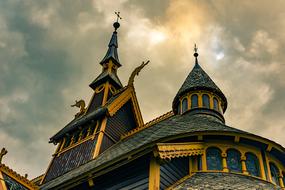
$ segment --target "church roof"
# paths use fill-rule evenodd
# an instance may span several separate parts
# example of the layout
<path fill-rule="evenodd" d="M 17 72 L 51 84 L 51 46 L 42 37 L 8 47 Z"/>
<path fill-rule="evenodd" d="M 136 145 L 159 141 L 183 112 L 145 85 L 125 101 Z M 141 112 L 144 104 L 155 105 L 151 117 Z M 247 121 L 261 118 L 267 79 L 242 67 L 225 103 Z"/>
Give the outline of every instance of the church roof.
<path fill-rule="evenodd" d="M 121 65 L 119 59 L 117 50 L 118 46 L 117 37 L 117 33 L 115 30 L 112 35 L 111 39 L 108 46 L 108 50 L 105 56 L 101 62 L 99 63 L 102 65 L 110 60 L 112 60 L 116 65 L 120 67 Z"/>
<path fill-rule="evenodd" d="M 193 190 L 202 189 L 213 190 L 220 189 L 235 190 L 239 189 L 268 190 L 281 190 L 281 187 L 274 186 L 274 185 L 266 181 L 251 177 L 238 174 L 228 173 L 219 173 L 209 172 L 205 173 L 201 172 L 197 173 L 190 177 L 190 176 L 182 182 L 174 187 L 170 189 L 177 190 Z"/>
<path fill-rule="evenodd" d="M 226 98 L 222 91 L 219 88 L 213 81 L 209 76 L 202 68 L 199 64 L 196 56 L 196 60 L 195 65 L 192 70 L 189 74 L 179 90 L 174 99 L 173 104 L 173 108 L 175 108 L 178 100 L 183 94 L 192 90 L 208 90 L 216 93 L 227 103 Z M 226 110 L 226 106 L 228 105 L 225 105 L 224 111 Z"/>
<path fill-rule="evenodd" d="M 75 130 L 79 127 L 92 120 L 95 120 L 102 117 L 103 116 L 105 116 L 107 112 L 108 111 L 107 106 L 113 102 L 125 89 L 123 89 L 109 99 L 106 103 L 105 106 L 100 107 L 93 111 L 87 114 L 82 116 L 83 117 L 76 118 L 69 123 L 62 129 L 53 136 L 50 138 L 50 142 L 56 142 L 65 135 L 65 134 Z"/>
<path fill-rule="evenodd" d="M 108 79 L 112 80 L 115 84 L 116 85 L 119 87 L 122 87 L 123 86 L 118 77 L 116 73 L 112 72 L 111 73 L 106 70 L 107 71 L 102 72 L 89 86 L 91 87 L 93 86 L 97 86 L 101 83 L 105 82 Z"/>
<path fill-rule="evenodd" d="M 107 108 L 103 107 L 101 107 L 92 112 L 87 115 L 81 116 L 83 117 L 76 118 L 69 123 L 62 129 L 53 136 L 50 138 L 50 142 L 57 142 L 57 140 L 61 138 L 66 134 L 76 129 L 80 126 L 84 124 L 89 121 L 98 119 L 99 118 L 103 116 L 104 116 L 107 111 Z"/>
<path fill-rule="evenodd" d="M 94 169 L 111 161 L 118 159 L 124 159 L 127 154 L 138 149 L 143 148 L 147 149 L 155 145 L 155 143 L 160 142 L 163 138 L 174 137 L 180 135 L 190 134 L 196 132 L 217 132 L 222 133 L 231 132 L 241 134 L 251 134 L 246 132 L 227 126 L 220 121 L 220 120 L 213 116 L 202 114 L 186 114 L 184 115 L 175 115 L 153 125 L 127 138 L 120 141 L 116 144 L 111 147 L 104 152 L 95 159 L 65 174 L 43 185 L 41 189 L 48 189 L 56 186 L 64 182 L 74 178 Z"/>

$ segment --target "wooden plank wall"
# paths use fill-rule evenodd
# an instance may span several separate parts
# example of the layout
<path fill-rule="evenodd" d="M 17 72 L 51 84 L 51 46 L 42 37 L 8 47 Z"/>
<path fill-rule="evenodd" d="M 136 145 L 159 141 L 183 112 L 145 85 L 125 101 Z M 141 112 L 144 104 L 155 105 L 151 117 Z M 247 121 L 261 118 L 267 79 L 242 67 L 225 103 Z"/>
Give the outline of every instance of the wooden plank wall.
<path fill-rule="evenodd" d="M 164 189 L 170 186 L 183 177 L 189 174 L 189 158 L 175 158 L 177 159 L 172 159 L 172 160 L 166 163 L 161 165 L 160 170 L 160 189 Z"/>
<path fill-rule="evenodd" d="M 52 162 L 50 167 L 45 178 L 44 183 L 61 175 L 85 163 L 91 159 L 92 157 L 93 150 L 95 146 L 97 140 L 96 138 L 93 140 L 89 140 L 85 142 L 80 144 L 73 148 L 65 152 L 64 152 L 58 156 L 56 156 Z"/>

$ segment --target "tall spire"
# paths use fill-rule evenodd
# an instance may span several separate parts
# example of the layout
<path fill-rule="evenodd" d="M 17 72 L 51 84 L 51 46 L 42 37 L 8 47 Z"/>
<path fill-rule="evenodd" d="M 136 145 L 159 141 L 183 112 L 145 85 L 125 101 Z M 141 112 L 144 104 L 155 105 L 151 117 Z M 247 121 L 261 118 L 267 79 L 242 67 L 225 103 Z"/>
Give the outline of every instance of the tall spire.
<path fill-rule="evenodd" d="M 199 54 L 197 53 L 198 49 L 196 44 L 195 42 L 194 49 L 194 54 L 193 54 L 195 58 L 195 65 L 198 64 L 198 58 L 197 58 Z"/>
<path fill-rule="evenodd" d="M 114 31 L 112 35 L 111 39 L 108 46 L 108 50 L 102 61 L 99 63 L 102 65 L 109 62 L 109 60 L 112 60 L 119 68 L 121 65 L 119 59 L 117 50 L 118 46 L 117 37 L 117 30 L 120 26 L 119 19 L 123 19 L 120 16 L 120 12 L 115 12 L 116 16 L 117 14 L 117 18 L 116 22 L 114 22 L 113 26 L 115 30 Z"/>
<path fill-rule="evenodd" d="M 113 25 L 114 29 L 112 36 L 108 45 L 108 49 L 107 52 L 104 57 L 100 63 L 103 67 L 103 71 L 102 72 L 89 86 L 94 89 L 98 87 L 98 85 L 99 85 L 107 81 L 107 80 L 111 81 L 112 84 L 118 88 L 119 88 L 123 87 L 117 75 L 117 70 L 121 65 L 119 59 L 117 50 L 118 46 L 117 34 L 117 30 L 120 26 L 119 19 L 123 19 L 119 16 L 120 12 L 115 12 L 116 16 L 117 16 L 116 20 Z M 112 63 L 109 62 L 111 61 Z"/>

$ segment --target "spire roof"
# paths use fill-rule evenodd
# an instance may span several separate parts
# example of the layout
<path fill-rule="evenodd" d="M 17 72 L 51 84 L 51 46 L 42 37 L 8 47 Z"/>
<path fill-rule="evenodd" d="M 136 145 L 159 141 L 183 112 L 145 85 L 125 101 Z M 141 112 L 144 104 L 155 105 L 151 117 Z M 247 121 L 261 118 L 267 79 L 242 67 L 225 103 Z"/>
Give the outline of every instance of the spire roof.
<path fill-rule="evenodd" d="M 173 104 L 173 108 L 175 109 L 177 103 L 180 97 L 187 92 L 194 90 L 207 90 L 215 93 L 219 95 L 224 101 L 225 102 L 227 102 L 226 98 L 222 91 L 219 88 L 202 68 L 199 64 L 198 61 L 198 56 L 196 44 L 194 49 L 195 51 L 194 55 L 195 59 L 195 65 L 192 70 L 189 74 L 179 90 L 174 99 Z M 226 104 L 224 109 L 225 110 L 227 105 Z"/>
<path fill-rule="evenodd" d="M 112 60 L 119 68 L 121 65 L 119 59 L 117 50 L 118 46 L 117 37 L 117 31 L 115 30 L 112 35 L 111 39 L 109 43 L 107 52 L 103 59 L 100 63 L 102 66 L 105 62 L 106 63 L 110 60 Z"/>
<path fill-rule="evenodd" d="M 109 43 L 107 52 L 105 56 L 101 62 L 100 63 L 102 66 L 104 63 L 108 63 L 109 60 L 112 60 L 119 68 L 121 65 L 119 59 L 117 50 L 118 46 L 117 37 L 117 30 L 120 26 L 120 22 L 119 24 L 118 20 L 123 18 L 120 17 L 120 12 L 115 12 L 116 16 L 117 14 L 117 19 L 115 23 L 113 25 L 114 29 L 115 29 L 113 33 Z"/>

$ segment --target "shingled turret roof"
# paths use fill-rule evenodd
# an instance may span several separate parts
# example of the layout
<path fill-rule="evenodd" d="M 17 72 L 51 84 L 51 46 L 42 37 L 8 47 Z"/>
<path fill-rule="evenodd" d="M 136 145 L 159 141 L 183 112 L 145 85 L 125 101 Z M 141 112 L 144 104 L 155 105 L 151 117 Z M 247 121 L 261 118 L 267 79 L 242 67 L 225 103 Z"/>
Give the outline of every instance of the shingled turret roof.
<path fill-rule="evenodd" d="M 102 65 L 110 60 L 112 60 L 119 68 L 121 65 L 119 59 L 117 50 L 118 46 L 117 37 L 117 31 L 116 31 L 119 26 L 120 26 L 118 22 L 115 22 L 114 25 L 115 30 L 112 35 L 111 39 L 108 46 L 109 47 L 107 52 L 105 56 L 101 62 L 99 63 Z"/>
<path fill-rule="evenodd" d="M 173 110 L 175 111 L 177 108 L 177 104 L 180 97 L 184 94 L 190 91 L 195 90 L 208 90 L 215 93 L 220 96 L 225 103 L 223 112 L 224 111 L 225 111 L 227 107 L 227 100 L 225 96 L 221 90 L 219 88 L 202 68 L 199 64 L 197 59 L 198 53 L 194 53 L 195 59 L 195 65 L 192 70 L 189 74 L 179 90 L 174 99 L 173 104 Z"/>

